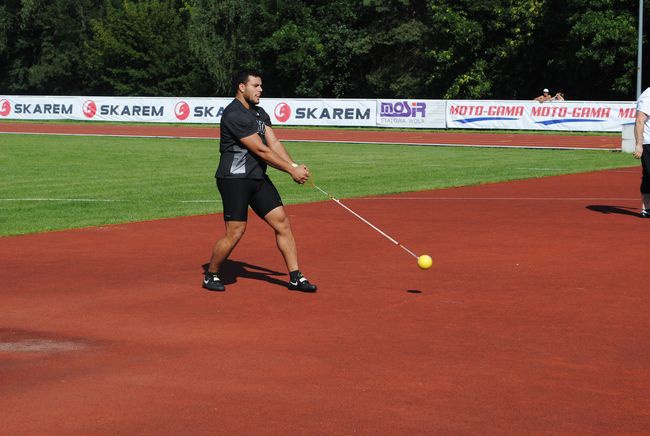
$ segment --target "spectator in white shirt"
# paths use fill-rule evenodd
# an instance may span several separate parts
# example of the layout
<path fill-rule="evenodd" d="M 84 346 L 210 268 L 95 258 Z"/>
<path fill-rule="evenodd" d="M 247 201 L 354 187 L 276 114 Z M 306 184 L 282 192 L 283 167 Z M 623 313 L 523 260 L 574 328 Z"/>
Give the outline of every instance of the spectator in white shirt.
<path fill-rule="evenodd" d="M 650 218 L 650 88 L 647 88 L 639 97 L 636 108 L 636 120 L 634 132 L 635 134 L 635 150 L 633 154 L 635 158 L 641 159 L 642 167 L 642 179 L 640 188 L 642 204 L 642 208 L 640 213 L 640 217 L 645 218 Z"/>

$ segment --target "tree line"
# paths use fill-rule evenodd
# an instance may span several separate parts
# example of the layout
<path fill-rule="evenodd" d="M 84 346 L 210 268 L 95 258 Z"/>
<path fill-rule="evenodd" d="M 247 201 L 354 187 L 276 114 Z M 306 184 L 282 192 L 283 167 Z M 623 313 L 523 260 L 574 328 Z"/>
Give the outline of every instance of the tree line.
<path fill-rule="evenodd" d="M 372 98 L 465 98 L 530 99 L 540 94 L 542 88 L 565 92 L 566 98 L 592 100 L 635 100 L 638 4 L 629 0 L 266 0 L 5 0 L 0 6 L 0 94 L 183 96 L 231 96 L 231 75 L 237 70 L 250 67 L 263 73 L 265 95 L 275 97 Z"/>

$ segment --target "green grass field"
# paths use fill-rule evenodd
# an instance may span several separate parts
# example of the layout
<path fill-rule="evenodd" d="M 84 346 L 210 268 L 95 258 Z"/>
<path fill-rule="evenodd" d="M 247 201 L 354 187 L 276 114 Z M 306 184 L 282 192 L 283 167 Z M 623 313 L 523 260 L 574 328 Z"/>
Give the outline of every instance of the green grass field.
<path fill-rule="evenodd" d="M 160 218 L 221 212 L 221 207 L 213 176 L 218 160 L 218 140 L 119 138 L 35 135 L 0 135 L 0 236 L 4 236 Z M 285 143 L 295 160 L 308 164 L 318 185 L 338 198 L 423 190 L 632 166 L 637 163 L 629 155 L 604 151 L 578 151 L 460 148 L 363 144 L 313 143 Z M 325 197 L 312 187 L 295 185 L 288 175 L 269 168 L 269 173 L 283 196 L 285 204 L 320 201 Z"/>

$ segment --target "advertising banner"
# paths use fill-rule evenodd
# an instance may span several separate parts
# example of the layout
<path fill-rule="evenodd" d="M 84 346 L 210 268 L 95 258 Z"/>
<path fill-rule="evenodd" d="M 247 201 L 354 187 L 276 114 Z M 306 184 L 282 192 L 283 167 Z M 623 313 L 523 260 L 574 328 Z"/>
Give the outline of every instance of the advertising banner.
<path fill-rule="evenodd" d="M 69 119 L 75 120 L 98 121 L 190 123 L 219 123 L 224 109 L 234 98 L 230 97 L 221 98 L 177 97 L 110 97 L 92 96 L 88 97 L 44 96 L 0 96 L 0 119 L 46 120 Z M 262 98 L 260 104 L 270 115 L 273 124 L 282 125 L 346 126 L 376 126 L 376 100 L 316 99 L 272 99 Z"/>
<path fill-rule="evenodd" d="M 234 98 L 204 98 L 190 97 L 188 98 L 177 98 L 172 100 L 173 108 L 173 118 L 172 122 L 203 123 L 216 124 L 220 123 L 222 114 L 225 108 Z"/>
<path fill-rule="evenodd" d="M 564 131 L 622 131 L 622 126 L 633 124 L 635 117 L 635 102 L 558 102 L 459 100 L 376 99 L 279 99 L 262 97 L 260 104 L 269 114 L 274 125 L 382 127 L 543 130 Z M 33 120 L 66 120 L 137 122 L 196 123 L 219 124 L 225 108 L 234 98 L 180 97 L 29 96 L 0 96 L 0 119 Z"/>
<path fill-rule="evenodd" d="M 114 97 L 92 96 L 88 97 L 74 96 L 0 96 L 0 119 L 41 120 L 52 120 L 63 119 L 95 121 L 146 122 L 164 122 L 175 123 L 182 122 L 205 123 L 218 123 L 223 109 L 232 99 L 228 98 L 195 98 L 151 97 Z"/>
<path fill-rule="evenodd" d="M 80 112 L 79 97 L 57 97 L 35 96 L 0 96 L 0 119 L 50 120 L 59 119 L 77 119 L 75 113 Z"/>
<path fill-rule="evenodd" d="M 377 101 L 377 126 L 386 127 L 425 128 L 446 128 L 445 110 L 446 106 L 444 100 L 381 99 Z"/>
<path fill-rule="evenodd" d="M 561 131 L 613 131 L 620 132 L 623 125 L 634 123 L 635 113 L 635 102 L 568 102 L 506 101 L 454 100 L 448 100 L 446 118 L 447 128 L 552 130 Z"/>
<path fill-rule="evenodd" d="M 352 99 L 278 99 L 262 97 L 260 104 L 269 114 L 274 125 L 334 126 L 348 126 L 369 127 L 376 126 L 376 100 Z"/>

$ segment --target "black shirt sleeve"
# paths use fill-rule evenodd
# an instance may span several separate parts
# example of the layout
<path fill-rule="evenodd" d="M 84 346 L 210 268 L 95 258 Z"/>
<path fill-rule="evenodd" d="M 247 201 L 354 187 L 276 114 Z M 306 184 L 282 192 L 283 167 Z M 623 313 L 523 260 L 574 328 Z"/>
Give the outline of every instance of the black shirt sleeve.
<path fill-rule="evenodd" d="M 259 107 L 258 109 L 260 114 L 260 118 L 264 124 L 270 127 L 272 127 L 272 124 L 270 116 L 268 114 L 263 108 Z"/>
<path fill-rule="evenodd" d="M 258 132 L 258 128 L 257 123 L 253 116 L 242 111 L 234 111 L 227 115 L 226 120 L 222 120 L 223 127 L 229 130 L 232 135 L 238 140 L 245 137 L 249 136 Z"/>

